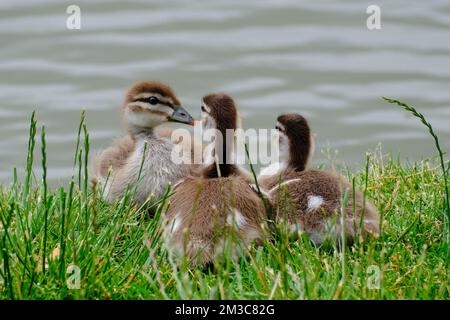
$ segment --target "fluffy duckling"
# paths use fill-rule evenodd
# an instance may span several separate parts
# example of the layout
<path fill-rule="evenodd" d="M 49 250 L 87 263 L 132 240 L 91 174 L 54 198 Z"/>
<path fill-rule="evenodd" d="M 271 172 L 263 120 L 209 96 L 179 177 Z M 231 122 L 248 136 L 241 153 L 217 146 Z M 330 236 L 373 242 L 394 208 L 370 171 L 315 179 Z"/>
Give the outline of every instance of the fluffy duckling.
<path fill-rule="evenodd" d="M 285 221 L 292 232 L 296 233 L 300 230 L 306 233 L 315 244 L 320 244 L 327 240 L 340 240 L 343 226 L 347 242 L 351 243 L 360 228 L 360 222 L 363 217 L 362 230 L 363 239 L 369 233 L 376 236 L 379 232 L 379 216 L 377 212 L 367 199 L 358 190 L 353 194 L 352 186 L 341 176 L 335 173 L 313 170 L 306 170 L 307 164 L 313 153 L 314 143 L 310 128 L 305 118 L 297 114 L 286 114 L 278 117 L 276 128 L 279 132 L 280 158 L 280 163 L 262 170 L 259 176 L 259 180 L 272 204 L 272 214 L 276 222 Z M 348 199 L 343 209 L 344 225 L 340 220 L 342 199 L 347 191 Z"/>
<path fill-rule="evenodd" d="M 181 157 L 183 158 L 184 163 L 189 164 L 189 169 L 190 173 L 195 173 L 198 169 L 202 167 L 203 153 L 202 155 L 203 147 L 202 141 L 200 141 L 195 134 L 189 132 L 189 136 L 186 136 L 187 131 L 184 131 L 182 137 L 176 133 L 176 128 L 164 126 L 158 126 L 155 130 L 156 135 L 160 137 L 169 139 L 173 142 L 181 146 L 182 153 Z"/>
<path fill-rule="evenodd" d="M 121 198 L 128 188 L 133 188 L 139 178 L 143 179 L 137 184 L 134 200 L 138 205 L 142 204 L 151 196 L 155 201 L 162 196 L 168 183 L 175 183 L 183 178 L 189 173 L 188 168 L 185 164 L 176 164 L 171 159 L 171 152 L 174 145 L 170 139 L 158 136 L 154 131 L 155 127 L 166 122 L 176 122 L 193 125 L 193 117 L 181 106 L 180 102 L 170 87 L 157 81 L 142 81 L 136 83 L 129 89 L 122 107 L 122 118 L 128 134 L 118 140 L 110 147 L 102 152 L 94 161 L 94 173 L 93 184 L 100 182 L 104 188 L 105 199 L 110 202 Z"/>
<path fill-rule="evenodd" d="M 233 257 L 238 253 L 241 245 L 247 245 L 253 241 L 260 242 L 264 236 L 265 210 L 263 202 L 250 186 L 251 180 L 247 172 L 232 163 L 234 145 L 235 141 L 234 132 L 238 126 L 239 120 L 234 101 L 228 96 L 224 94 L 213 94 L 204 97 L 201 114 L 203 130 L 208 129 L 216 129 L 216 135 L 212 156 L 209 163 L 205 164 L 196 177 L 190 176 L 175 187 L 166 216 L 165 234 L 164 238 L 169 249 L 177 254 L 186 256 L 191 265 L 204 265 L 211 262 L 222 254 L 231 253 Z M 232 135 L 227 135 L 227 129 L 231 129 Z M 222 136 L 223 140 L 216 136 Z"/>

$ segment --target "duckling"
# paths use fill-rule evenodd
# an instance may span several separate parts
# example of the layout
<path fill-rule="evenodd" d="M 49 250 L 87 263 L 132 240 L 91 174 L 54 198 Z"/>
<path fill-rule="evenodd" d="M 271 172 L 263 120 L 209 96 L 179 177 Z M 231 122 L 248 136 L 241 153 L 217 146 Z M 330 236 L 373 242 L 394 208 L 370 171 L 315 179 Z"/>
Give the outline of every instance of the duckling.
<path fill-rule="evenodd" d="M 186 257 L 192 266 L 204 266 L 226 252 L 236 257 L 243 245 L 247 245 L 254 241 L 259 243 L 264 239 L 265 212 L 264 203 L 249 185 L 252 181 L 248 173 L 243 169 L 232 163 L 235 136 L 226 135 L 226 131 L 230 130 L 234 133 L 238 126 L 239 120 L 235 104 L 230 96 L 223 94 L 212 94 L 204 97 L 201 109 L 201 121 L 203 129 L 216 129 L 216 135 L 212 150 L 212 156 L 207 160 L 197 176 L 189 176 L 174 188 L 174 195 L 169 199 L 170 203 L 165 218 L 166 222 L 164 233 L 165 243 L 170 251 Z M 223 139 L 217 138 L 221 135 Z"/>
<path fill-rule="evenodd" d="M 203 155 L 203 144 L 194 133 L 189 133 L 189 136 L 186 136 L 186 131 L 183 132 L 182 137 L 176 133 L 176 128 L 164 126 L 160 126 L 155 129 L 155 133 L 160 137 L 166 138 L 177 144 L 181 146 L 182 158 L 185 164 L 189 164 L 189 172 L 193 173 L 197 172 L 202 165 Z M 196 123 L 195 119 L 193 123 Z"/>
<path fill-rule="evenodd" d="M 94 161 L 94 177 L 91 182 L 95 185 L 98 181 L 103 185 L 105 199 L 109 202 L 120 199 L 128 188 L 133 188 L 138 179 L 142 179 L 136 186 L 134 200 L 136 204 L 141 205 L 151 196 L 155 201 L 162 196 L 168 183 L 176 183 L 190 172 L 185 164 L 175 164 L 171 159 L 171 152 L 174 145 L 170 139 L 158 136 L 153 130 L 157 126 L 168 121 L 193 125 L 193 118 L 181 105 L 173 90 L 168 86 L 157 81 L 141 81 L 136 83 L 129 89 L 122 107 L 122 117 L 124 125 L 127 131 L 127 135 L 115 141 L 113 145 L 102 152 Z"/>
<path fill-rule="evenodd" d="M 353 194 L 353 189 L 349 182 L 337 173 L 306 169 L 314 150 L 314 139 L 307 121 L 299 114 L 285 114 L 278 117 L 277 129 L 279 133 L 280 157 L 280 163 L 269 167 L 262 170 L 258 179 L 265 191 L 265 195 L 271 200 L 273 220 L 280 222 L 285 221 L 294 235 L 300 231 L 305 232 L 313 243 L 320 244 L 327 240 L 340 240 L 343 227 L 347 243 L 353 242 L 362 218 L 362 235 L 364 239 L 369 233 L 377 236 L 379 232 L 379 216 L 373 205 L 358 191 Z M 340 222 L 342 200 L 347 192 L 348 199 L 343 208 L 344 224 Z"/>

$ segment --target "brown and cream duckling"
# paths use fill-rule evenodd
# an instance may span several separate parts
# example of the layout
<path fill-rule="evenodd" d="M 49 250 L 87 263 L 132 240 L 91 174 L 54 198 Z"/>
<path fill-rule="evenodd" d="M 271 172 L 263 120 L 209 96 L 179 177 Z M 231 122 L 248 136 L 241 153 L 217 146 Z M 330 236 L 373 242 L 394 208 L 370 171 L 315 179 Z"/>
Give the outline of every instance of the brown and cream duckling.
<path fill-rule="evenodd" d="M 150 197 L 156 200 L 161 197 L 169 183 L 175 183 L 184 177 L 190 172 L 185 164 L 176 164 L 171 159 L 171 152 L 174 145 L 170 139 L 158 136 L 154 131 L 155 127 L 166 122 L 176 122 L 193 125 L 193 117 L 181 106 L 180 102 L 170 87 L 157 81 L 141 81 L 133 85 L 127 93 L 122 109 L 122 116 L 124 125 L 127 130 L 127 135 L 117 140 L 113 145 L 102 152 L 94 161 L 94 173 L 93 184 L 100 183 L 104 189 L 104 198 L 110 202 L 121 198 L 127 189 L 131 190 L 136 185 L 134 200 L 137 204 L 142 204 Z"/>
<path fill-rule="evenodd" d="M 222 255 L 230 253 L 234 258 L 241 247 L 249 244 L 253 241 L 260 242 L 264 237 L 265 210 L 263 202 L 249 185 L 252 181 L 246 171 L 233 163 L 234 133 L 238 126 L 238 114 L 233 99 L 224 94 L 211 94 L 203 98 L 202 111 L 202 130 L 215 129 L 216 136 L 212 155 L 209 162 L 205 164 L 196 177 L 192 176 L 188 177 L 175 187 L 174 194 L 170 199 L 169 209 L 166 214 L 165 239 L 168 248 L 173 252 L 186 257 L 191 265 L 204 265 L 213 261 Z M 227 135 L 227 129 L 232 130 L 232 134 Z M 221 135 L 223 140 L 217 137 Z"/>
<path fill-rule="evenodd" d="M 349 182 L 337 173 L 306 169 L 308 162 L 312 155 L 314 143 L 312 134 L 306 119 L 297 114 L 286 114 L 278 117 L 276 128 L 279 132 L 280 158 L 280 163 L 262 170 L 259 176 L 259 180 L 272 204 L 272 218 L 278 222 L 285 222 L 293 233 L 300 231 L 305 232 L 314 244 L 320 244 L 327 240 L 339 240 L 343 227 L 346 241 L 351 244 L 360 227 L 362 221 L 361 233 L 364 239 L 368 234 L 379 235 L 379 215 L 371 203 L 358 190 L 353 194 L 353 189 Z M 343 199 L 346 192 L 348 199 L 343 207 Z M 341 214 L 344 218 L 341 224 Z"/>

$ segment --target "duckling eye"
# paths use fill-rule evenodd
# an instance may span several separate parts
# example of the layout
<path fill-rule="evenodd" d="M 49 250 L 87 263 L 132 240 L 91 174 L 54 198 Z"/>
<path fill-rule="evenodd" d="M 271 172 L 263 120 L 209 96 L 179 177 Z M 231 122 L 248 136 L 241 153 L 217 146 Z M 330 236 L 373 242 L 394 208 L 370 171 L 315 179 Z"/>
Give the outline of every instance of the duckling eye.
<path fill-rule="evenodd" d="M 282 128 L 281 127 L 277 125 L 276 127 L 275 125 L 275 129 L 281 132 L 282 132 Z"/>
<path fill-rule="evenodd" d="M 153 96 L 150 96 L 148 100 L 150 104 L 155 105 L 159 102 L 159 99 L 157 97 Z"/>
<path fill-rule="evenodd" d="M 203 112 L 207 112 L 205 107 L 202 105 L 201 108 L 202 113 Z"/>

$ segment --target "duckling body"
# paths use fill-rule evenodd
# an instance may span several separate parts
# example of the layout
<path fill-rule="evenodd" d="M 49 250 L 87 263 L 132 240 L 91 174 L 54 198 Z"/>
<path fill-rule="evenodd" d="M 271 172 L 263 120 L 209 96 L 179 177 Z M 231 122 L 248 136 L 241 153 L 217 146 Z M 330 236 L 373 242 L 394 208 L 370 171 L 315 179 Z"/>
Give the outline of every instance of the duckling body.
<path fill-rule="evenodd" d="M 134 200 L 138 205 L 142 204 L 149 198 L 156 200 L 161 197 L 169 183 L 175 183 L 188 174 L 188 166 L 184 163 L 174 163 L 171 158 L 171 154 L 174 144 L 170 139 L 160 137 L 154 133 L 154 127 L 164 122 L 175 121 L 189 124 L 193 124 L 193 119 L 182 107 L 170 87 L 155 81 L 137 82 L 129 91 L 126 97 L 123 109 L 123 118 L 128 134 L 118 140 L 110 147 L 101 153 L 94 161 L 94 173 L 93 184 L 100 183 L 104 190 L 104 197 L 109 202 L 120 199 L 128 189 L 134 196 Z"/>
<path fill-rule="evenodd" d="M 379 216 L 372 204 L 358 191 L 353 192 L 353 188 L 348 181 L 336 173 L 307 169 L 307 163 L 312 154 L 312 147 L 313 141 L 309 126 L 305 119 L 299 115 L 291 114 L 278 117 L 278 126 L 280 133 L 280 149 L 288 150 L 289 154 L 283 154 L 283 163 L 277 167 L 281 168 L 272 175 L 260 174 L 259 180 L 272 204 L 272 218 L 278 222 L 287 223 L 291 232 L 295 233 L 299 231 L 305 232 L 314 243 L 320 244 L 327 240 L 335 240 L 340 238 L 343 231 L 348 242 L 352 242 L 360 229 L 364 239 L 368 234 L 379 235 Z M 343 203 L 344 195 L 347 200 Z M 268 172 L 264 169 L 261 173 Z"/>
<path fill-rule="evenodd" d="M 335 173 L 315 170 L 286 172 L 281 177 L 281 181 L 274 177 L 271 182 L 265 180 L 264 185 L 273 204 L 272 214 L 278 222 L 286 222 L 291 232 L 296 233 L 300 231 L 305 232 L 314 243 L 320 244 L 327 240 L 335 240 L 340 238 L 342 230 L 348 241 L 352 242 L 360 228 L 361 216 L 364 215 L 362 227 L 362 234 L 364 238 L 370 233 L 378 235 L 378 214 L 367 198 L 365 201 L 360 191 L 353 193 L 353 187 L 342 177 Z M 343 201 L 345 193 L 347 199 L 344 206 Z M 341 223 L 341 213 L 344 218 L 344 224 Z"/>
<path fill-rule="evenodd" d="M 126 161 L 129 157 L 131 153 L 135 150 L 135 139 L 130 135 L 128 134 L 124 136 L 117 139 L 113 142 L 113 145 L 102 151 L 94 160 L 94 170 L 96 177 L 102 179 L 107 178 L 110 170 L 113 172 L 122 167 L 123 167 Z"/>
<path fill-rule="evenodd" d="M 246 245 L 254 241 L 260 243 L 263 238 L 263 229 L 262 229 L 264 206 L 257 194 L 250 188 L 248 179 L 240 176 L 229 176 L 231 177 L 215 178 L 191 177 L 187 178 L 174 190 L 176 195 L 170 202 L 170 208 L 166 215 L 168 222 L 168 228 L 166 232 L 170 248 L 180 255 L 185 255 L 193 265 L 205 265 L 222 254 L 226 254 L 227 250 L 233 255 L 237 254 L 237 246 Z"/>
<path fill-rule="evenodd" d="M 265 210 L 263 202 L 250 186 L 251 181 L 250 177 L 245 170 L 224 160 L 222 164 L 216 161 L 211 164 L 205 165 L 197 177 L 186 177 L 174 190 L 174 194 L 170 199 L 170 206 L 166 215 L 165 241 L 169 249 L 178 254 L 186 257 L 192 265 L 205 265 L 223 254 L 231 254 L 234 258 L 242 247 L 247 245 L 253 241 L 261 242 L 264 237 Z M 232 99 L 225 94 L 205 96 L 202 116 L 204 125 L 211 124 L 223 134 L 225 129 L 236 129 L 237 123 L 237 113 Z M 222 146 L 215 146 L 215 154 L 223 153 L 225 159 L 230 159 L 230 153 L 223 146 L 229 145 L 225 141 Z"/>
<path fill-rule="evenodd" d="M 108 200 L 112 200 L 122 197 L 127 186 L 134 187 L 138 182 L 134 198 L 137 203 L 142 203 L 148 198 L 155 200 L 159 199 L 165 191 L 169 183 L 174 184 L 189 174 L 189 168 L 185 163 L 175 164 L 171 159 L 171 154 L 174 144 L 171 140 L 159 137 L 150 132 L 138 134 L 132 150 L 126 154 L 126 158 L 122 161 L 122 165 L 116 167 L 115 172 L 111 178 L 111 182 L 108 182 L 105 193 Z M 120 146 L 116 147 L 120 150 Z"/>
<path fill-rule="evenodd" d="M 189 135 L 185 135 L 189 132 L 184 131 L 182 137 L 175 132 L 176 128 L 168 127 L 162 126 L 155 128 L 155 134 L 159 137 L 168 139 L 182 148 L 180 154 L 183 159 L 183 163 L 188 164 L 189 169 L 189 173 L 196 175 L 196 172 L 201 169 L 203 165 L 202 161 L 203 155 L 202 156 L 203 146 L 202 141 L 198 140 L 194 133 L 189 133 Z"/>

